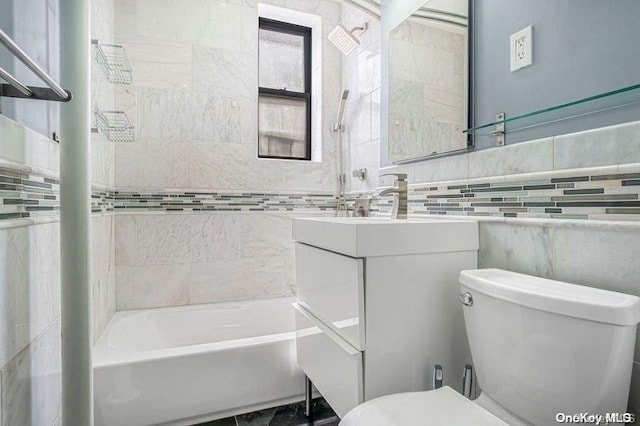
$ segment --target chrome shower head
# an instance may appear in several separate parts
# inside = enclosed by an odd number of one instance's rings
[[[344,25],[340,24],[328,35],[328,38],[343,54],[348,55],[360,45],[360,41],[353,33],[356,31],[361,31],[361,33],[367,30],[368,24],[365,22],[362,26],[353,28],[352,30],[348,30]]]

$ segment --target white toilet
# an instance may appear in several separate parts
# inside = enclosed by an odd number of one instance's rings
[[[592,413],[597,414],[626,412],[631,375],[637,324],[640,320],[640,297],[534,277],[497,269],[462,271],[459,278],[462,292],[461,300],[465,300],[464,317],[474,365],[482,392],[476,400],[471,401],[449,387],[429,391],[394,394],[371,400],[351,410],[341,422],[340,426],[495,425],[555,425],[557,414]]]

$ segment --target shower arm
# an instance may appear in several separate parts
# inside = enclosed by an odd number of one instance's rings
[[[353,34],[356,31],[360,31],[361,33],[361,34],[368,30],[368,22],[364,22],[361,26],[357,26],[352,28],[350,32]]]

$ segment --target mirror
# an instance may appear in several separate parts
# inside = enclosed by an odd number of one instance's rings
[[[401,163],[445,153],[467,149],[467,135],[462,132],[467,128],[468,118],[468,0],[428,0],[410,16],[389,32],[388,160],[393,163]]]

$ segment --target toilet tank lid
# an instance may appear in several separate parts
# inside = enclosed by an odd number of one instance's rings
[[[471,289],[488,296],[531,308],[561,315],[616,325],[634,325],[640,322],[640,298],[632,295],[558,281],[497,269],[462,270],[459,277],[460,283]]]

